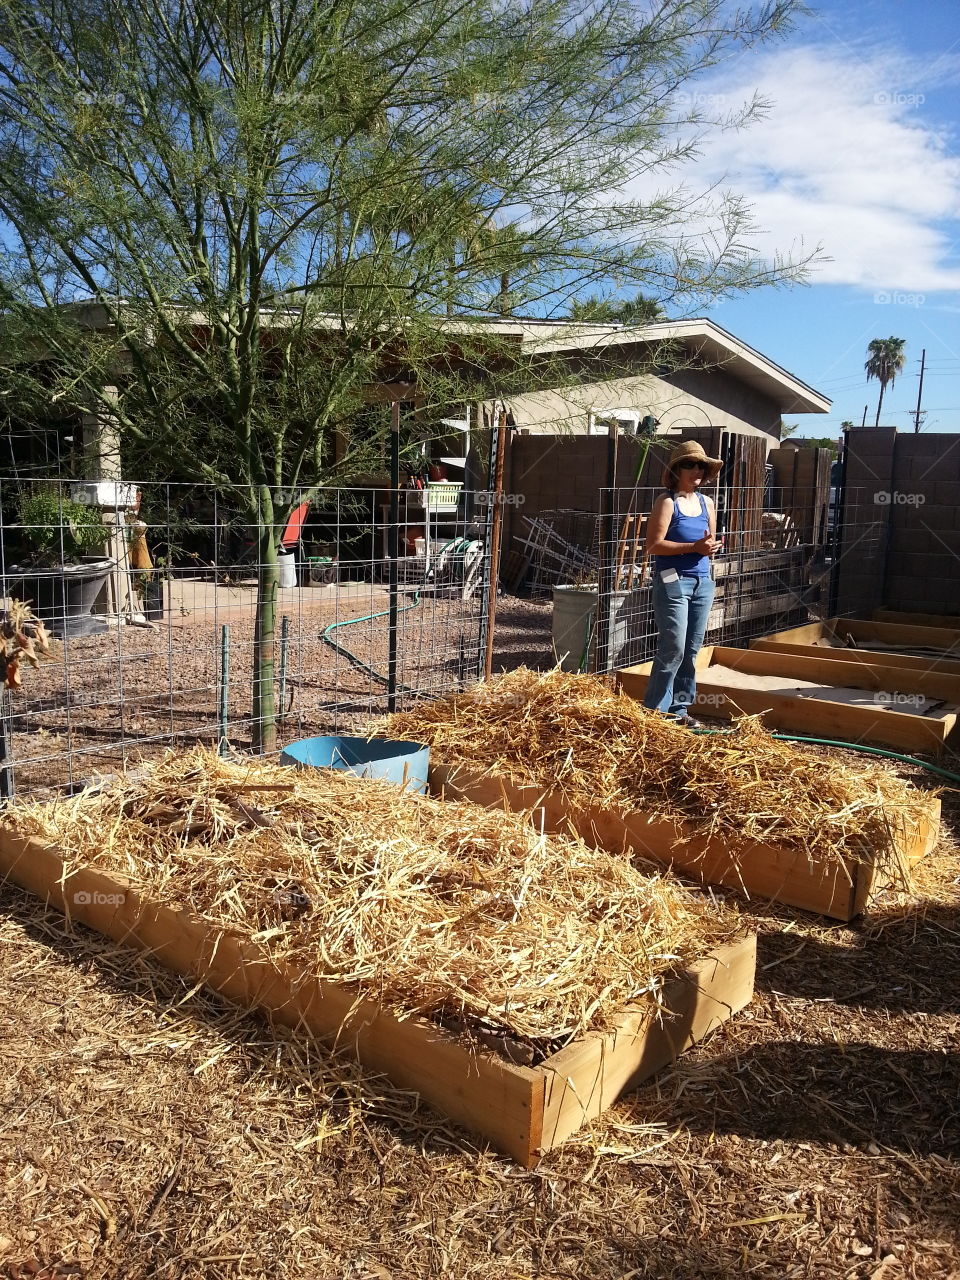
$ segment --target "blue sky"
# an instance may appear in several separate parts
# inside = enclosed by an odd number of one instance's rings
[[[960,433],[960,11],[955,0],[830,0],[817,6],[783,41],[729,60],[696,89],[731,110],[758,89],[771,105],[767,115],[744,131],[705,137],[697,163],[684,169],[683,181],[699,188],[715,183],[746,195],[760,230],[749,242],[760,251],[802,254],[819,244],[827,259],[812,271],[807,287],[766,289],[722,302],[705,314],[835,401],[832,414],[795,416],[801,435],[835,435],[843,419],[875,421],[878,385],[864,379],[867,342],[891,336],[906,338],[907,368],[885,396],[881,423],[912,431],[922,349],[926,348],[922,431]]]

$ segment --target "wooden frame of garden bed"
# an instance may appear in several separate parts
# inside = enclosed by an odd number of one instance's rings
[[[836,662],[858,662],[873,667],[878,671],[907,672],[952,677],[960,685],[960,659],[940,658],[930,655],[920,655],[891,651],[830,646],[791,640],[781,640],[779,636],[786,633],[772,633],[771,635],[757,638],[750,642],[750,648],[757,651],[818,658]]]
[[[873,611],[871,615],[872,620],[876,622],[894,623],[912,626],[946,628],[950,629],[960,636],[960,614],[933,614],[901,611],[884,608],[880,608]]]
[[[597,806],[577,808],[559,792],[512,784],[501,778],[474,774],[462,766],[449,767],[431,763],[429,776],[431,792],[447,799],[465,799],[491,807],[530,811],[535,825],[553,833],[573,830],[589,843],[617,854],[633,854],[671,867],[674,871],[702,882],[735,889],[752,898],[772,900],[845,921],[858,916],[888,883],[879,878],[875,866],[852,860],[828,869],[810,860],[802,850],[762,843],[732,849],[722,838],[705,836],[688,823],[638,811],[622,813]],[[925,820],[915,827],[902,822],[894,828],[900,853],[908,865],[931,853],[939,837],[940,801],[931,799]]]
[[[898,666],[884,666],[881,654],[872,654],[873,661],[847,660],[811,654],[795,645],[777,652],[706,646],[697,655],[697,705],[704,715],[728,718],[744,714],[761,715],[769,728],[841,741],[874,742],[907,751],[940,753],[960,714],[960,677],[937,670],[918,672]],[[821,683],[826,688],[849,688],[903,695],[919,694],[926,698],[940,698],[953,705],[953,710],[931,717],[884,705],[862,706],[816,697],[815,691],[807,687],[798,692],[726,685],[721,671],[712,677],[711,667],[724,667],[759,676],[777,676]],[[644,697],[652,665],[648,662],[618,670],[617,679],[622,690],[639,701]]]
[[[829,619],[770,633],[751,642],[751,648],[785,652],[788,648],[813,647],[818,657],[827,654],[867,654],[867,660],[874,659],[883,662],[910,657],[913,662],[926,664],[915,669],[936,670],[960,675],[960,632],[950,626],[835,617]],[[848,643],[853,638],[854,647]]]
[[[142,951],[170,970],[197,980],[245,1008],[261,1010],[273,1022],[307,1031],[353,1053],[363,1065],[387,1076],[397,1086],[417,1092],[440,1112],[529,1168],[629,1089],[673,1061],[684,1049],[705,1036],[752,999],[756,960],[755,935],[718,948],[667,983],[661,994],[662,1017],[657,1016],[652,1000],[631,1006],[618,1018],[615,1031],[586,1035],[533,1068],[515,1065],[492,1053],[474,1052],[437,1026],[417,1018],[399,1020],[347,987],[310,978],[288,966],[274,964],[261,948],[192,914],[144,898],[128,880],[86,866],[67,874],[56,846],[18,837],[0,824],[0,877],[15,882],[74,919],[127,947]]]

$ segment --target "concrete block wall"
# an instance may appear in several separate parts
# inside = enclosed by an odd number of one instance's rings
[[[846,484],[841,548],[837,569],[838,579],[837,612],[849,616],[869,617],[874,609],[883,607],[887,549],[890,533],[891,504],[882,500],[884,495],[889,496],[893,485],[894,460],[897,432],[892,428],[856,428],[847,433]]]
[[[960,435],[897,434],[895,428],[852,429],[848,434],[847,495],[844,522],[844,540],[839,568],[838,611],[849,616],[867,615],[880,606],[906,612],[954,614],[960,611]]]

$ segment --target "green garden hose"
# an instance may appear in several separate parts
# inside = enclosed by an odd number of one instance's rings
[[[368,614],[328,624],[321,632],[320,639],[372,678],[385,685],[389,683],[387,678],[364,661],[345,646],[331,638],[331,633],[339,628],[377,619],[389,615],[390,609]],[[414,609],[421,602],[421,590],[417,589],[412,602],[398,609],[398,614]],[[398,692],[414,692],[406,686],[398,686]]]

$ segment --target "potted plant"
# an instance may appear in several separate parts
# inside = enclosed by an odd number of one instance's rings
[[[34,613],[46,623],[55,634],[73,636],[93,634],[107,629],[105,623],[91,613],[91,608],[115,562],[102,553],[111,533],[102,517],[99,507],[65,497],[57,487],[38,486],[24,493],[19,502],[19,533],[25,552],[20,565],[11,567],[17,576],[9,590],[11,597],[32,602]]]

